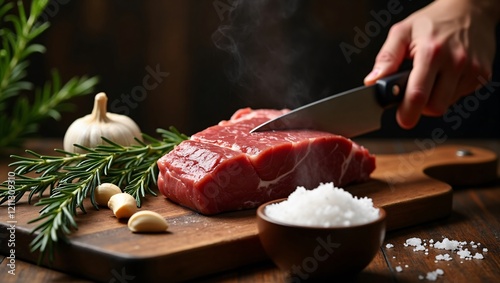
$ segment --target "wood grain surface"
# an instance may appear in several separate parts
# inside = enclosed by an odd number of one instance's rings
[[[109,210],[96,211],[88,209],[88,214],[78,217],[79,230],[71,238],[71,243],[59,250],[52,268],[98,281],[108,282],[125,270],[127,274],[134,274],[134,280],[163,281],[173,281],[184,280],[262,262],[267,259],[260,246],[255,225],[255,210],[250,210],[224,214],[213,217],[202,216],[159,197],[147,199],[142,209],[155,210],[164,216],[171,225],[170,232],[163,234],[132,234],[125,225],[114,218]],[[497,175],[497,159],[493,152],[474,147],[449,145],[433,148],[431,152],[417,152],[393,155],[381,154],[377,155],[377,168],[371,181],[346,188],[356,195],[372,197],[376,205],[384,207],[388,212],[388,229],[393,230],[451,216],[452,194],[451,186],[428,177],[424,172],[429,170],[443,178],[450,180],[464,180],[470,185],[470,178],[476,183],[481,183],[495,179]],[[33,226],[24,224],[35,217],[38,209],[24,203],[18,203],[16,210],[19,224],[16,231],[16,254],[19,259],[30,261],[36,256],[29,253],[27,247],[32,238],[28,233]],[[378,255],[362,276],[383,268],[387,259]],[[468,149],[473,155],[457,156],[456,151]],[[466,173],[478,167],[482,168],[477,177]],[[472,177],[458,179],[452,176],[465,175]],[[5,166],[0,173],[6,176]],[[0,251],[6,254],[3,244]]]

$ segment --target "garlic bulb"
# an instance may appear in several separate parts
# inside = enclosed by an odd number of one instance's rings
[[[92,113],[76,120],[70,125],[65,134],[64,139],[64,151],[79,153],[85,152],[81,149],[73,145],[77,144],[88,147],[93,148],[104,143],[102,136],[114,142],[124,146],[128,146],[132,144],[137,143],[134,138],[142,139],[141,132],[137,124],[127,116],[113,113],[107,113],[107,97],[105,93],[101,92],[96,95]]]

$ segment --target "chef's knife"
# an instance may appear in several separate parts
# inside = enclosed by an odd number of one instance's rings
[[[405,71],[378,80],[373,86],[363,86],[334,95],[322,99],[298,108],[258,126],[250,131],[251,133],[255,132],[281,130],[300,129],[311,129],[330,132],[350,138],[377,130],[381,127],[381,116],[386,109],[399,103],[403,99],[409,74],[409,71]]]

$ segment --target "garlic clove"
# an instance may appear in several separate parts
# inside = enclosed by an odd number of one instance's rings
[[[128,221],[128,226],[131,231],[135,233],[156,232],[165,232],[168,228],[168,224],[166,220],[159,214],[155,212],[146,210],[144,211],[140,211],[132,215]]]
[[[114,195],[117,194],[122,193],[121,189],[117,186],[111,183],[102,183],[102,184],[96,187],[94,193],[94,198],[98,205],[103,206],[107,206],[110,198]]]
[[[85,151],[73,145],[78,144],[87,147],[92,148],[105,143],[102,139],[102,136],[114,142],[124,146],[128,146],[137,143],[136,138],[142,141],[142,137],[141,130],[135,122],[127,116],[119,114],[107,112],[107,97],[105,93],[101,92],[95,96],[94,107],[91,113],[74,121],[67,130],[64,137],[64,150],[77,153],[82,153]]]
[[[112,196],[111,197],[108,202],[108,206],[113,212],[115,216],[119,219],[128,218],[132,216],[138,210],[136,201],[134,197],[127,193],[119,193]]]

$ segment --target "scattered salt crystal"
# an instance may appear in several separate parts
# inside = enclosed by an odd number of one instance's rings
[[[397,272],[402,272],[402,270],[403,270],[401,266],[396,266],[396,268],[395,268]]]
[[[448,238],[444,238],[442,242],[436,241],[438,242],[434,243],[434,248],[440,249],[451,250],[451,251],[456,250],[460,247],[461,247],[461,242],[459,242],[455,240],[449,240]]]
[[[430,238],[429,243],[433,244],[431,243],[434,243],[434,241],[435,240],[431,239]]]
[[[472,248],[477,248],[479,246],[475,245],[472,245]]]
[[[443,275],[444,273],[445,272],[441,269],[436,269],[435,271],[429,272],[427,273],[426,278],[427,280],[432,281],[436,281],[439,275]]]
[[[467,258],[471,257],[471,253],[467,250],[461,250],[456,253],[461,257],[459,258],[463,258],[467,259]]]
[[[388,243],[387,245],[386,243],[386,248],[389,249],[394,247],[394,245],[390,243]]]
[[[473,257],[475,259],[484,259],[484,256],[481,254],[480,253],[476,253]]]
[[[414,251],[420,251],[425,250],[425,247],[421,245],[419,246],[415,246],[417,247],[412,250]]]
[[[422,242],[423,241],[419,238],[413,237],[414,238],[410,238],[406,240],[405,245],[406,246],[420,246]]]
[[[423,280],[425,277],[423,275],[419,275],[418,278],[419,280]]]
[[[440,260],[451,261],[452,259],[450,255],[448,254],[440,254],[435,257],[437,259],[435,260]]]
[[[483,248],[483,252],[488,252],[488,249],[487,248]]]
[[[474,245],[476,243],[474,241],[470,241],[470,245]]]
[[[334,187],[333,183],[320,184],[317,188],[311,190],[307,190],[303,187],[299,186],[294,192],[289,195],[288,199],[280,203],[274,204],[267,206],[265,212],[270,218],[287,223],[299,225],[329,227],[358,225],[370,222],[376,220],[379,215],[379,210],[373,206],[372,199],[367,197],[361,198],[355,197],[350,193],[340,188]]]
[[[426,249],[422,243],[422,239],[414,237],[412,238],[407,239],[405,243],[404,244],[405,247],[411,246],[416,247],[412,250],[415,252],[418,251],[422,251]]]
[[[406,264],[405,267],[406,268],[408,268],[410,266]]]

